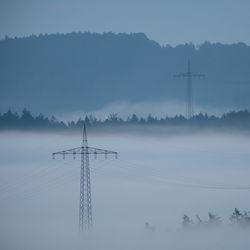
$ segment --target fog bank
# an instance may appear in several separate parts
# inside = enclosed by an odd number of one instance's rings
[[[83,235],[78,233],[78,225],[80,160],[67,156],[65,160],[58,158],[52,160],[51,153],[57,151],[81,146],[81,133],[37,133],[1,132],[0,137],[0,190],[1,206],[0,245],[2,249],[95,249],[173,249],[198,250],[202,249],[239,250],[249,249],[250,241],[248,235],[250,230],[231,227],[229,218],[235,207],[249,211],[250,203],[248,198],[250,149],[249,136],[215,133],[194,135],[188,134],[171,136],[167,135],[158,136],[152,135],[89,133],[89,146],[118,151],[118,160],[111,157],[106,160],[101,156],[96,160],[90,158],[94,225],[92,233]],[[223,226],[213,230],[182,230],[182,216],[187,213],[193,220],[197,215],[206,220],[208,211],[221,217]],[[146,221],[156,228],[151,232],[145,231],[144,226]]]

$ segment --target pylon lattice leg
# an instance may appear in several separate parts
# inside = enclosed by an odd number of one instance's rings
[[[190,119],[193,115],[193,103],[192,82],[191,77],[188,77],[187,82],[187,89],[186,106],[186,113],[187,119]]]
[[[79,218],[79,231],[83,231],[86,226],[89,230],[92,226],[92,208],[91,193],[90,174],[89,159],[89,155],[87,151],[87,148],[83,148],[81,156],[81,163],[80,192],[80,197]]]

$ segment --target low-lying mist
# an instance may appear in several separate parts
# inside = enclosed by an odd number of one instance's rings
[[[92,115],[101,120],[105,119],[111,114],[119,114],[119,117],[125,119],[135,114],[140,117],[148,118],[148,115],[153,114],[157,117],[173,117],[177,115],[185,115],[185,102],[179,101],[174,99],[170,101],[151,101],[138,102],[134,103],[125,101],[121,102],[117,102],[111,103],[107,105],[100,109],[92,110],[87,111],[89,112],[84,112],[85,115]],[[228,112],[232,110],[236,110],[245,109],[245,107],[238,106],[222,107],[218,108],[217,106],[206,106],[196,105],[196,114],[202,113],[206,113],[210,115],[220,116],[224,113]],[[68,122],[72,120],[76,121],[83,116],[83,111],[72,111],[74,112],[63,113],[59,113],[55,116],[60,120]],[[47,113],[50,115],[56,115],[51,113]]]
[[[93,219],[94,225],[91,233],[78,233],[80,159],[67,156],[65,160],[59,157],[52,161],[51,153],[58,151],[81,146],[81,133],[60,132],[56,133],[2,132],[0,136],[0,221],[0,249],[8,250],[39,249],[172,249],[198,250],[202,249],[235,250],[248,250],[250,245],[249,229],[233,226],[229,219],[235,207],[244,210],[250,210],[249,194],[250,190],[249,173],[250,153],[249,135],[241,134],[217,133],[213,132],[196,134],[185,133],[172,135],[168,133],[155,133],[144,133],[89,133],[89,146],[111,150],[118,152],[118,160],[111,156],[106,160],[101,156],[96,159],[90,156],[93,211]],[[198,228],[187,230],[182,229],[182,218],[185,213],[196,223],[196,215],[207,221],[208,211],[221,217],[221,225],[214,228]],[[151,230],[145,230],[145,222],[150,224]]]

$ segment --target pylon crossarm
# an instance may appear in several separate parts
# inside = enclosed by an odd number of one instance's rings
[[[88,147],[88,152],[91,154],[116,154],[117,156],[117,152],[108,150],[101,149],[92,147]]]
[[[173,76],[176,78],[184,78],[188,77],[197,78],[203,78],[206,76],[203,74],[199,74],[188,72],[187,73],[177,74]]]
[[[79,148],[74,148],[66,150],[60,151],[53,153],[53,155],[56,155],[59,154],[57,155],[62,154],[73,154],[78,152],[83,148],[81,147],[77,147]]]
[[[177,78],[188,77],[188,74],[186,73],[182,73],[180,74],[175,74],[174,77]]]
[[[117,152],[108,150],[101,149],[97,148],[89,147],[79,147],[77,148],[76,148],[60,151],[53,153],[53,155],[70,154],[80,154],[84,153],[91,154],[117,154]]]
[[[196,78],[203,78],[206,76],[203,74],[197,74],[193,73],[192,72],[191,77]]]
[[[105,157],[109,154],[113,154],[117,159],[117,155],[118,153],[114,151],[106,150],[92,147],[86,146],[88,147],[82,147],[74,148],[66,150],[56,152],[52,154],[52,156],[54,159],[56,155],[63,155],[63,158],[66,155],[71,155],[76,156],[74,155],[89,154],[87,155],[91,154],[97,156],[99,154],[105,155]]]

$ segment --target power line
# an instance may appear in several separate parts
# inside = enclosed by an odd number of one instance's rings
[[[226,184],[220,185],[206,185],[193,183],[187,182],[180,180],[168,179],[160,177],[159,176],[159,175],[162,176],[160,172],[159,171],[155,171],[153,170],[148,177],[150,179],[173,186],[183,187],[187,188],[204,189],[224,190],[250,190],[250,186],[236,185],[224,185]],[[119,159],[119,161],[124,163],[126,164],[125,168],[130,169],[141,168],[142,166]]]

